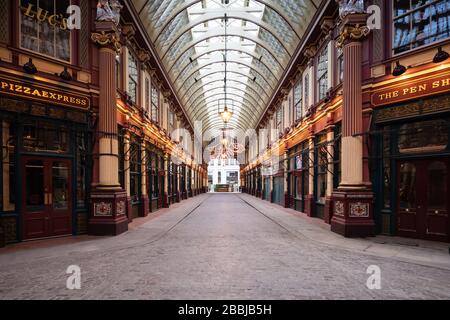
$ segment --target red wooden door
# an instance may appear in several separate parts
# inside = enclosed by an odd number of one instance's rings
[[[67,235],[72,233],[72,218],[71,161],[47,158],[35,157],[25,157],[22,161],[22,173],[23,171],[22,184],[23,193],[22,200],[23,234],[23,239],[31,239],[62,235]]]
[[[449,172],[450,174],[450,161],[446,158],[438,158],[436,159],[408,160],[399,162],[398,169],[398,187],[397,230],[399,235],[403,236],[440,241],[450,241],[449,197],[450,185]]]

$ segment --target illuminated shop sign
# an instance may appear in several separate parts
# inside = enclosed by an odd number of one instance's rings
[[[411,82],[412,81],[407,81],[394,88],[383,89],[375,92],[372,96],[372,104],[375,106],[380,106],[423,97],[450,91],[450,76],[447,72],[445,75],[433,77],[428,79]]]
[[[0,93],[12,96],[24,98],[44,102],[72,107],[82,108],[85,109],[89,107],[89,98],[83,96],[71,94],[34,85],[29,85],[16,81],[0,77]]]

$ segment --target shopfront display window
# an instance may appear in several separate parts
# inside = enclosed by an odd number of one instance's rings
[[[11,122],[7,121],[2,121],[2,152],[3,184],[2,211],[14,211],[15,209],[15,151],[15,127],[11,125]]]
[[[328,156],[327,147],[326,134],[322,134],[317,139],[317,148],[316,146],[317,154],[317,171],[316,178],[317,188],[316,201],[321,204],[325,204],[326,191],[327,187],[327,178]]]
[[[23,150],[30,152],[40,152],[63,153],[67,153],[70,151],[69,138],[69,132],[66,126],[62,126],[51,122],[43,121],[37,120],[39,121],[29,121],[24,124],[23,133]]]
[[[20,32],[21,36],[20,42],[22,48],[64,61],[70,62],[70,46],[71,33],[68,28],[67,21],[68,15],[66,11],[70,4],[70,0],[20,0],[21,14]]]
[[[449,124],[447,120],[441,119],[436,119],[434,120],[430,120],[408,123],[401,126],[399,132],[399,141],[398,146],[400,153],[405,154],[416,153],[435,152],[444,150],[448,147],[449,133],[448,135],[449,128]]]
[[[137,203],[140,202],[141,178],[141,159],[140,144],[137,137],[133,135],[130,140],[130,151],[129,157],[130,161],[130,194],[133,202]]]

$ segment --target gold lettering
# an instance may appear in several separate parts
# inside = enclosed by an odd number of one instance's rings
[[[24,89],[24,93],[27,94],[31,94],[31,88],[29,87],[25,87]]]
[[[20,85],[15,85],[15,92],[17,92],[22,93],[23,91],[23,87]]]
[[[66,96],[64,96],[63,101],[65,102],[69,102],[69,98]]]
[[[26,9],[26,12],[25,10],[24,15],[29,16],[27,17],[33,18],[34,16],[34,14],[31,14],[32,10],[32,9],[34,5],[30,3]]]
[[[41,22],[45,21],[49,12],[46,10],[41,9],[43,8],[38,8],[36,19],[40,22]],[[42,14],[44,11],[45,13],[45,14],[43,17]]]
[[[49,96],[48,95],[48,91],[44,91],[43,90],[42,95],[44,98],[48,98]]]
[[[35,89],[32,94],[33,96],[37,96],[41,97],[41,95],[39,91],[40,90]]]
[[[50,97],[48,98],[52,99],[57,100],[56,94],[54,93],[50,93]]]
[[[60,94],[57,95],[57,100],[60,100],[64,97]]]
[[[416,93],[417,91],[417,87],[411,87],[410,89],[410,93]]]
[[[450,84],[450,78],[449,78],[442,80],[442,86],[449,86]]]
[[[2,80],[2,86],[1,84],[2,89],[6,89],[9,85],[7,82],[3,82]]]
[[[67,30],[68,28],[68,22],[67,18],[63,18],[61,24],[61,30]]]
[[[398,97],[399,95],[399,91],[394,91],[392,94],[393,97]]]
[[[438,81],[434,81],[432,84],[432,88],[435,89],[439,87],[440,86],[440,82]]]
[[[428,90],[427,89],[427,84],[421,84],[423,85],[419,85],[419,92],[424,91]]]
[[[48,22],[51,26],[55,27],[57,23],[56,19],[57,15],[55,14],[53,15],[52,15],[48,18]]]

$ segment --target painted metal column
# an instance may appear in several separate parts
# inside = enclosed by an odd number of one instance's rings
[[[308,173],[309,171],[308,178],[308,195],[306,195],[305,206],[305,212],[309,217],[313,216],[314,212],[313,212],[315,207],[314,190],[315,165],[314,152],[314,132],[310,130],[310,134],[308,146],[309,150],[308,161],[309,168]]]
[[[116,235],[125,232],[128,228],[128,221],[126,217],[126,194],[120,185],[119,180],[118,126],[116,116],[116,94],[117,90],[116,75],[116,54],[119,54],[121,47],[119,30],[116,19],[108,21],[95,21],[95,31],[91,36],[92,41],[97,45],[99,86],[100,91],[99,98],[99,108],[97,134],[99,155],[99,160],[96,168],[99,173],[99,181],[95,185],[91,193],[91,215],[88,226],[88,233],[95,235]]]
[[[374,234],[373,206],[373,195],[371,191],[363,181],[363,127],[362,82],[362,40],[369,34],[370,30],[366,25],[367,17],[365,13],[356,13],[348,12],[342,19],[340,26],[340,36],[338,40],[338,45],[343,46],[344,64],[343,99],[342,146],[342,153],[341,166],[342,178],[339,188],[333,194],[333,217],[331,223],[331,230],[347,237],[369,236]]]
[[[147,165],[146,167],[147,157],[146,143],[144,140],[141,145],[141,190],[142,212],[142,216],[147,216],[149,212],[149,198],[147,190]]]
[[[289,187],[289,183],[288,164],[289,166],[288,150],[286,146],[284,152],[283,156],[284,174],[284,208],[290,208],[290,196],[288,190],[289,190],[288,185]]]
[[[164,172],[164,185],[163,200],[162,202],[163,208],[168,208],[169,206],[169,201],[168,197],[169,189],[169,171],[170,173],[169,164],[169,157],[168,153],[165,152],[163,158],[164,164],[163,162]]]

